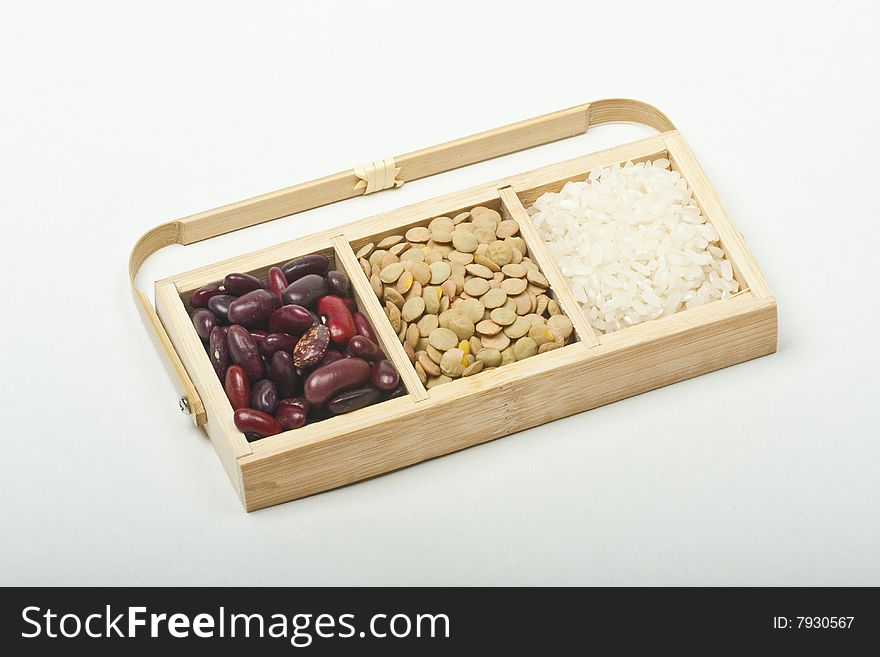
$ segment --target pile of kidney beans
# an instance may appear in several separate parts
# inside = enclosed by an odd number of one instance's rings
[[[268,270],[265,286],[257,277],[235,272],[192,293],[192,320],[233,408],[235,426],[251,440],[298,428],[312,421],[356,410],[379,401],[407,394],[392,363],[387,360],[366,317],[358,311],[346,273],[329,269],[329,260],[321,255],[307,255]]]

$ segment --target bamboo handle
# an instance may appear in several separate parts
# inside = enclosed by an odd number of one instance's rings
[[[173,244],[186,245],[363,194],[364,184],[354,168],[335,174],[162,224],[145,233],[134,246],[129,259],[129,273],[132,292],[136,303],[158,343],[174,376],[181,384],[181,408],[187,408],[197,426],[207,422],[206,412],[196,389],[148,297],[136,285],[136,275],[146,259],[160,249]],[[391,158],[391,167],[400,168],[396,179],[403,183],[584,133],[592,126],[616,122],[641,123],[662,132],[676,129],[671,121],[658,109],[640,101],[625,99],[604,99],[516,123]]]
[[[199,395],[152,304],[146,294],[136,286],[136,275],[145,260],[160,249],[173,244],[180,243],[180,227],[178,222],[170,222],[156,227],[142,235],[132,250],[129,260],[129,271],[131,290],[137,306],[151,330],[151,334],[157,342],[161,352],[166,356],[165,361],[170,368],[174,380],[180,383],[180,399],[181,409],[190,414],[198,427],[207,421],[206,413]]]

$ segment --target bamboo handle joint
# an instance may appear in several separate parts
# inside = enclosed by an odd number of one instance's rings
[[[394,158],[389,157],[354,167],[354,173],[359,179],[354,188],[356,190],[364,189],[364,195],[392,188],[400,188],[405,182],[399,178],[401,168],[396,166]]]

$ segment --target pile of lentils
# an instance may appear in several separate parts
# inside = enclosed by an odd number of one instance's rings
[[[451,217],[436,217],[425,226],[412,227],[402,235],[390,235],[375,243],[364,244],[356,253],[360,264],[422,382],[428,388],[521,360],[565,345],[572,339],[573,327],[549,293],[549,282],[529,256],[515,220],[505,220],[493,209],[479,206]]]

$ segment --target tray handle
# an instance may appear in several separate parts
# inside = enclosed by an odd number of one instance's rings
[[[133,296],[150,332],[157,341],[174,378],[180,382],[182,410],[190,414],[196,425],[205,425],[207,418],[203,403],[150,300],[136,285],[136,275],[146,259],[162,248],[175,244],[185,245],[371,192],[399,186],[404,183],[583,133],[591,126],[620,122],[639,123],[663,132],[675,130],[675,126],[660,110],[644,102],[628,99],[604,99],[548,114],[384,160],[382,167],[359,167],[159,225],[143,234],[133,248],[129,260],[129,275]],[[385,181],[376,186],[365,179],[364,169],[369,171],[378,170]]]

